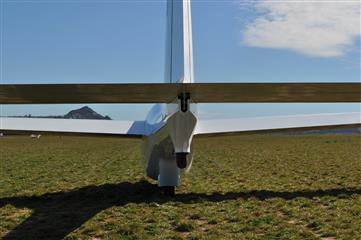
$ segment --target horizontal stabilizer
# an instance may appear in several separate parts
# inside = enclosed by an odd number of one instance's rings
[[[336,114],[324,114],[306,115],[284,116],[267,117],[247,118],[216,120],[198,120],[197,126],[195,132],[196,135],[220,135],[227,134],[250,133],[275,132],[304,130],[323,129],[349,128],[350,127],[361,127],[361,113],[338,113]]]
[[[256,102],[261,103],[302,102],[361,102],[361,83],[200,83],[178,84],[163,83],[161,84],[31,84],[27,85],[15,84],[0,84],[0,104],[54,104],[77,103],[169,103],[175,100],[180,93],[190,93],[191,100],[196,103]]]
[[[0,118],[0,131],[7,133],[17,132],[18,133],[50,133],[75,134],[80,135],[84,134],[99,135],[119,135],[129,137],[139,137],[144,135],[144,122],[140,121],[139,122],[127,121],[103,120],[89,120],[67,119],[30,118]]]

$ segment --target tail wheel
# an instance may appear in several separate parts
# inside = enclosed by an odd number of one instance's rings
[[[167,186],[163,187],[163,192],[165,196],[175,196],[175,186]]]
[[[188,153],[176,153],[176,160],[178,168],[183,169],[187,167],[187,157]]]

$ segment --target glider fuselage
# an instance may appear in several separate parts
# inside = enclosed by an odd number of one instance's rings
[[[185,92],[180,92],[178,96],[174,96],[174,102],[167,104],[157,104],[151,110],[146,119],[145,128],[147,135],[144,139],[143,150],[146,174],[153,179],[158,180],[158,187],[179,186],[180,172],[189,170],[192,162],[191,147],[192,140],[197,121],[197,116],[196,105],[191,103],[191,97]],[[167,3],[167,16],[165,70],[165,83],[194,83],[193,70],[192,24],[191,17],[191,6],[190,1],[179,1],[169,0]]]
[[[147,136],[143,138],[143,162],[147,176],[158,181],[158,186],[178,186],[180,173],[189,171],[192,164],[192,140],[197,121],[197,111],[196,104],[188,103],[187,109],[182,109],[181,100],[177,99],[171,104],[157,104],[153,106],[148,115],[145,122],[145,129],[148,134]],[[180,169],[177,163],[177,154],[179,157],[179,153],[185,155],[187,164]]]

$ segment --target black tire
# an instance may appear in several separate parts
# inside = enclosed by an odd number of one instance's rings
[[[165,186],[167,187],[163,187],[163,192],[165,196],[169,196],[171,197],[175,196],[175,186]]]
[[[187,166],[187,157],[188,153],[176,153],[176,160],[178,168],[183,169],[185,169]]]

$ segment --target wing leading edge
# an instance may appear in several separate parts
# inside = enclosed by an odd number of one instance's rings
[[[248,133],[275,132],[320,129],[330,129],[354,127],[361,127],[361,113],[339,113],[337,114],[322,114],[306,115],[284,116],[267,117],[247,118],[234,119],[214,120],[199,120],[195,132],[196,135],[205,135],[207,136],[214,135]]]

